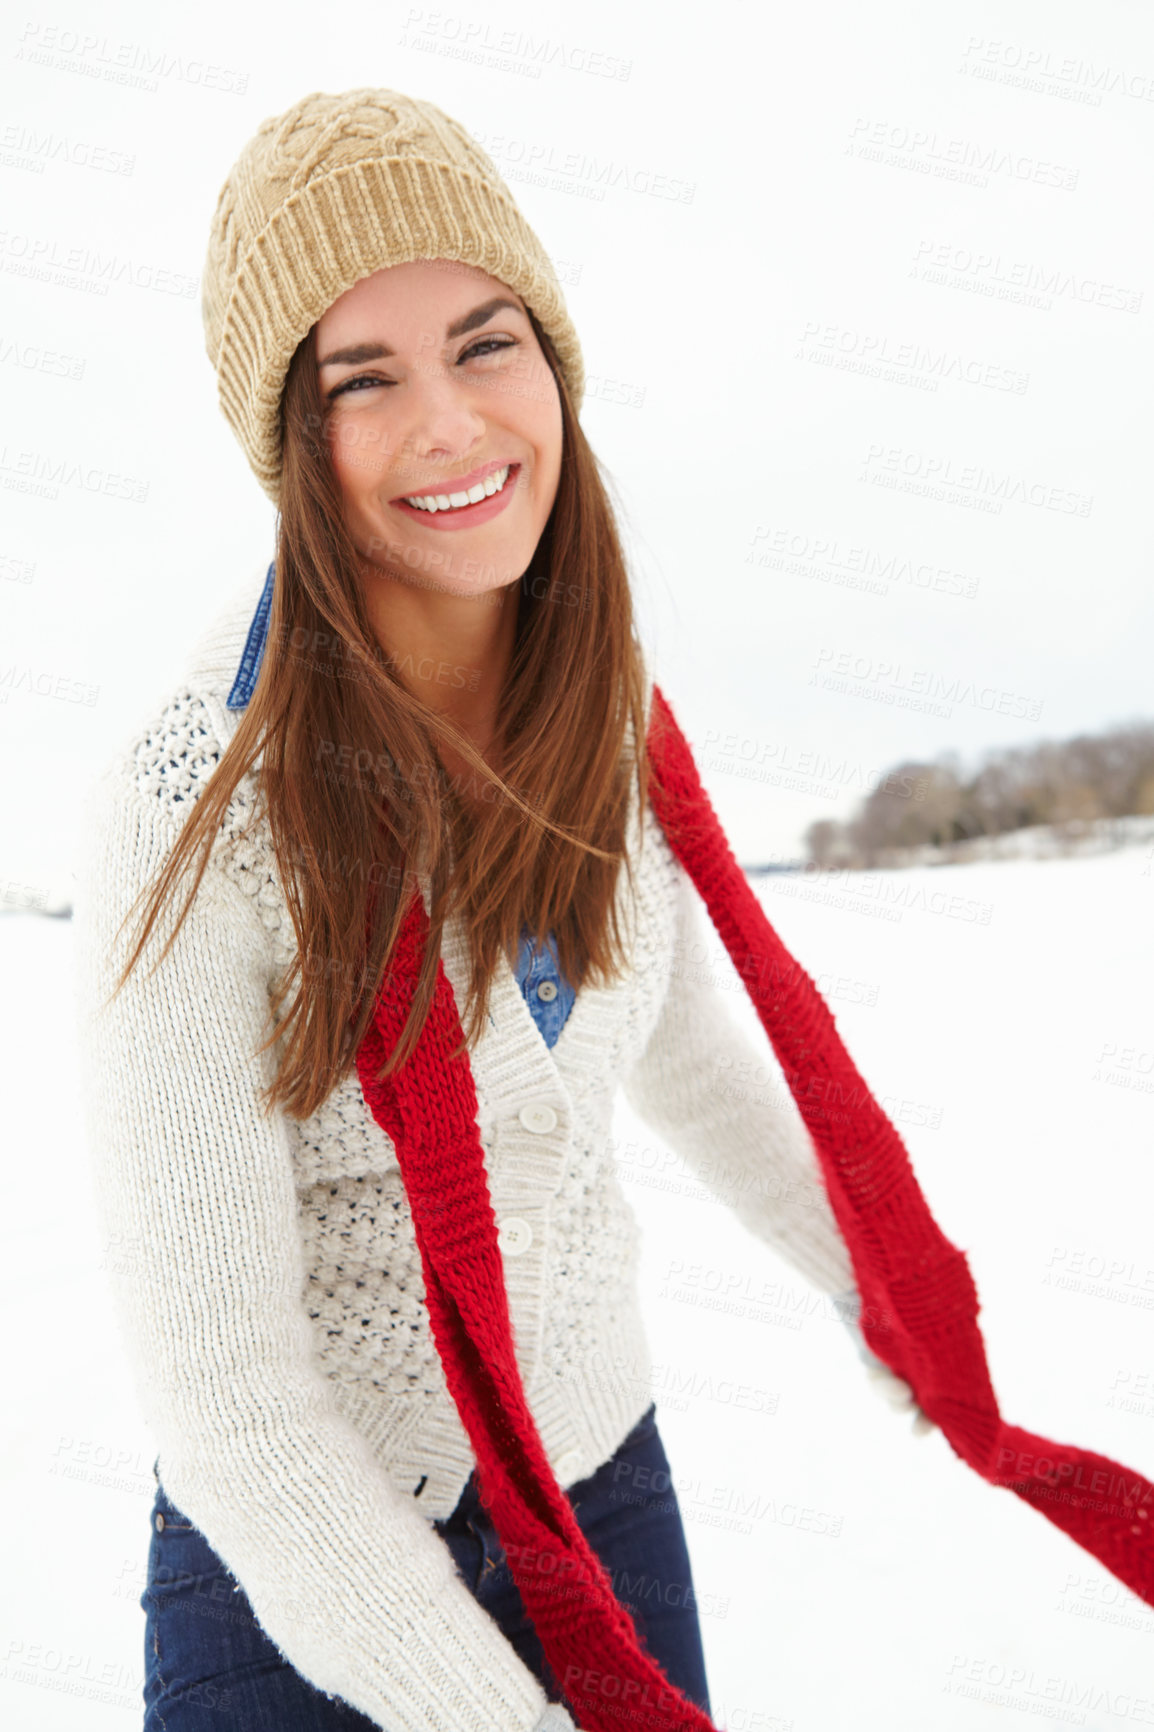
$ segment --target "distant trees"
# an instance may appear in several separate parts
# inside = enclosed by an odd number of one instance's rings
[[[965,775],[956,754],[948,753],[931,762],[905,761],[888,773],[845,824],[823,819],[811,825],[804,836],[809,858],[819,866],[873,867],[892,851],[927,845],[944,848],[973,837],[995,835],[1033,825],[1076,826],[1099,818],[1154,814],[1154,723],[1133,722],[1098,735],[1082,735],[1070,740],[988,752],[974,773]]]

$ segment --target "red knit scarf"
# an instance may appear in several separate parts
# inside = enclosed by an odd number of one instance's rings
[[[780,942],[737,862],[703,788],[690,750],[659,687],[655,686],[648,730],[652,806],[671,848],[694,883],[755,1005],[816,1148],[833,1212],[851,1255],[862,1304],[861,1330],[873,1351],[911,1385],[918,1402],[963,1460],[990,1483],[1011,1489],[1060,1527],[1146,1602],[1154,1604],[1154,1485],[1108,1458],[1008,1425],[999,1414],[977,1322],[978,1298],[965,1255],[945,1238],[929,1211],[901,1139],[854,1067],[818,989]],[[416,891],[356,1064],[366,1102],[395,1145],[420,1251],[430,1322],[447,1380],[476,1457],[480,1493],[500,1536],[517,1586],[574,1718],[586,1732],[620,1732],[623,1722],[682,1732],[711,1732],[709,1717],[677,1690],[641,1644],[546,1457],[515,1360],[503,1268],[477,1124],[478,1103],[467,1058],[451,1065],[446,1056],[461,1040],[461,1024],[442,964],[429,1020],[408,1063],[383,1085],[375,1079],[404,1024],[429,930],[422,897]]]

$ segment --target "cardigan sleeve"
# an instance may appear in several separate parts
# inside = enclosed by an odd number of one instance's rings
[[[429,1522],[388,1479],[366,1439],[337,1408],[332,1383],[316,1358],[302,1296],[305,1273],[286,1120],[278,1109],[264,1116],[257,1087],[272,1080],[271,1054],[253,1055],[268,1029],[269,950],[256,902],[221,866],[215,846],[196,897],[167,957],[152,971],[173,921],[170,903],[121,993],[104,1005],[129,946],[108,957],[117,925],[166,853],[176,830],[156,799],[145,798],[124,762],[90,788],[80,832],[76,901],[77,1019],[84,1110],[100,1229],[115,1251],[112,1296],[144,1417],[160,1449],[164,1487],[241,1583],[264,1630],[290,1664],[322,1691],[348,1702],[389,1732],[526,1732],[572,1725],[457,1574],[451,1553]],[[180,880],[174,906],[182,907],[189,879]]]
[[[624,1078],[623,1089],[630,1106],[654,1129],[719,1200],[727,1204],[750,1231],[774,1248],[812,1284],[832,1297],[856,1290],[856,1279],[848,1249],[829,1202],[813,1141],[785,1081],[767,1035],[756,1045],[741,1027],[727,1001],[731,995],[691,958],[718,953],[721,943],[693,881],[675,859],[675,925],[667,986],[658,1020],[641,1055]]]

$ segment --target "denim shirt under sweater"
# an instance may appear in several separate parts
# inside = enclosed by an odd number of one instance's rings
[[[575,1000],[575,990],[560,972],[554,934],[548,933],[546,948],[538,952],[527,926],[523,926],[515,974],[533,1019],[548,1046],[552,1048],[559,1036]],[[246,708],[254,689],[264,651],[272,598],[275,563],[271,561],[249,629],[235,679],[227,700],[227,708],[235,710]]]

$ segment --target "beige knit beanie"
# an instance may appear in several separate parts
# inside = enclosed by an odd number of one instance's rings
[[[337,94],[313,92],[278,116],[264,120],[235,163],[218,196],[201,291],[207,353],[217,373],[220,405],[265,493],[279,505],[281,449],[278,409],[285,377],[295,348],[330,305],[355,282],[381,268],[420,259],[445,258],[479,267],[512,288],[531,309],[554,344],[575,410],[583,395],[584,370],[580,347],[550,260],[490,158],[460,125],[433,104],[386,89],[364,87]]]

